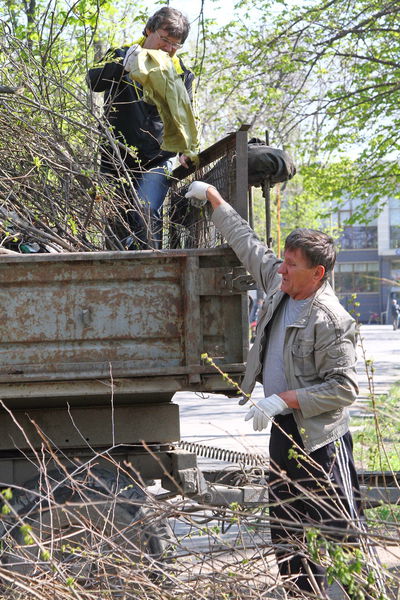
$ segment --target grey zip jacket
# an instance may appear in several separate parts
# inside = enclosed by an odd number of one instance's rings
[[[286,329],[284,349],[285,376],[290,390],[296,390],[300,410],[292,411],[306,451],[310,453],[344,435],[349,429],[348,406],[354,402],[358,393],[356,369],[356,330],[354,320],[341,305],[328,282],[324,282],[314,295],[311,302],[307,304],[295,323]],[[262,383],[262,372],[267,328],[279,304],[286,295],[280,290],[281,278],[277,271],[282,261],[259,240],[246,221],[229,205],[220,205],[213,213],[212,220],[248,271],[255,279],[258,287],[264,289],[266,296],[259,318],[255,341],[249,353],[245,375],[241,387],[245,393],[251,394],[257,380]]]

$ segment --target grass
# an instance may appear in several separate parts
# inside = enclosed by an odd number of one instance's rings
[[[372,395],[369,402],[368,411],[369,417],[357,418],[352,419],[352,426],[357,429],[353,435],[354,443],[354,455],[358,470],[373,471],[382,471],[391,473],[400,471],[400,383],[396,383],[390,390],[387,396],[383,395],[376,398]],[[400,525],[400,506],[383,504],[365,511],[367,521],[372,529],[395,533]]]
[[[374,471],[400,471],[400,382],[391,388],[388,395],[370,399],[368,410],[372,417],[354,418],[351,425],[357,429],[353,435],[354,443],[354,455],[358,468]]]

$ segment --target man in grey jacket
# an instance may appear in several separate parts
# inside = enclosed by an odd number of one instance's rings
[[[254,430],[261,431],[271,423],[269,488],[271,532],[280,572],[296,598],[302,592],[314,593],[319,598],[325,598],[327,584],[324,560],[319,554],[318,541],[312,556],[310,550],[310,534],[314,529],[323,533],[323,538],[352,543],[362,529],[359,487],[352,452],[352,444],[347,407],[353,403],[358,392],[355,367],[356,359],[356,323],[340,304],[327,280],[336,258],[333,240],[322,232],[306,229],[297,229],[289,235],[286,241],[283,261],[279,259],[256,236],[250,227],[220,195],[215,188],[202,182],[193,182],[186,197],[210,202],[213,208],[213,221],[266,296],[258,323],[255,341],[249,353],[245,376],[241,387],[245,394],[242,404],[248,401],[257,380],[263,384],[265,398],[253,403],[244,420],[253,420]]]

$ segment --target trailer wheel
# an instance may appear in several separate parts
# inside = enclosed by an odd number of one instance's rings
[[[59,571],[81,581],[91,581],[107,573],[115,577],[120,566],[142,562],[150,563],[154,569],[166,555],[172,541],[172,533],[167,520],[142,488],[130,478],[116,470],[110,471],[95,467],[75,473],[57,470],[27,482],[23,489],[14,491],[10,502],[11,512],[5,511],[0,523],[0,531],[2,548],[1,563],[9,569],[26,576],[40,575],[49,571]]]

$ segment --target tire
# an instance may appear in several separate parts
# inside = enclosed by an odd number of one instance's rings
[[[41,575],[45,571],[54,570],[54,564],[62,565],[63,571],[67,570],[68,575],[81,581],[92,581],[103,574],[117,575],[119,564],[134,563],[146,561],[153,564],[165,556],[172,540],[172,534],[168,522],[156,507],[150,507],[151,499],[137,483],[117,470],[111,471],[95,467],[72,475],[60,470],[49,472],[43,480],[38,477],[26,483],[23,490],[14,491],[11,503],[12,512],[1,519],[0,530],[3,550],[1,558],[2,564],[15,572],[28,576]]]

